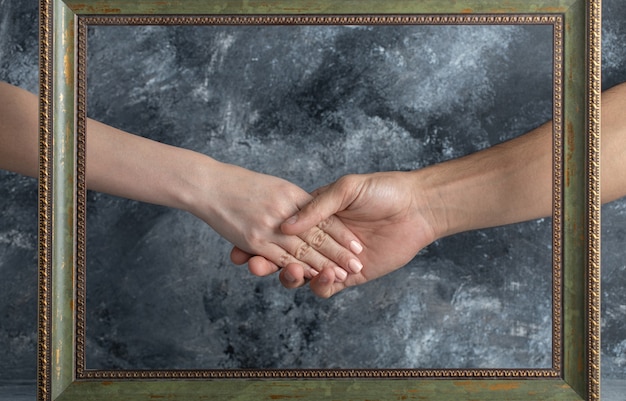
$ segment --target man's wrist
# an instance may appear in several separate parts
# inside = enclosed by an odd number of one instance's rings
[[[440,165],[434,165],[419,170],[411,171],[413,186],[412,186],[414,202],[422,216],[429,224],[434,236],[433,240],[435,240],[449,235],[451,228],[451,223],[449,214],[447,209],[450,201],[447,196],[449,192],[446,187],[445,180],[441,176]]]

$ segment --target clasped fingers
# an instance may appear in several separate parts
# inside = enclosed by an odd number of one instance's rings
[[[343,272],[337,271],[338,276],[340,279],[344,278],[345,273],[356,273],[360,272],[363,266],[356,255],[351,251],[337,242],[328,232],[318,226],[316,226],[299,235],[302,240],[312,248],[334,262],[342,268]],[[332,217],[324,221],[322,227],[329,229],[333,224]]]

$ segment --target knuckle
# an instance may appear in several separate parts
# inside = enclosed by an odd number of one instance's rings
[[[289,254],[285,253],[283,253],[279,258],[278,265],[280,268],[284,268],[285,267],[289,264],[291,259]]]
[[[312,246],[316,249],[320,249],[328,239],[328,234],[321,230],[318,230],[311,238],[311,246]]]
[[[315,218],[321,221],[325,219],[324,210],[324,205],[321,197],[314,197],[305,208],[308,209],[308,213]]]
[[[348,266],[348,262],[351,256],[348,252],[342,249],[340,249],[334,253],[333,260],[337,262],[340,266]],[[346,270],[348,269],[344,268],[342,269]]]
[[[327,259],[321,263],[321,270],[329,269],[333,269],[334,270],[338,268],[339,268],[335,263]]]
[[[244,238],[248,245],[254,249],[256,249],[261,246],[266,242],[265,236],[258,230],[254,229],[252,229],[248,231],[248,232],[244,234]]]
[[[320,206],[320,201],[318,197],[313,197],[310,201],[308,205],[308,207],[314,210],[318,209]]]
[[[333,216],[331,216],[321,221],[318,225],[319,228],[323,231],[327,231],[332,227],[334,223],[334,219]]]
[[[306,243],[302,243],[296,250],[294,253],[294,257],[299,260],[303,260],[310,252],[310,245]]]
[[[359,177],[357,176],[359,175],[351,174],[347,174],[349,175],[342,176],[337,182],[337,184],[340,188],[347,189],[351,188],[357,181]]]

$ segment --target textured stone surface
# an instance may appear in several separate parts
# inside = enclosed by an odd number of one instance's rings
[[[289,179],[309,190],[348,173],[417,168],[488,147],[526,131],[551,118],[551,88],[550,39],[545,27],[491,27],[302,28],[102,27],[90,31],[89,114],[94,118],[137,134],[205,153],[216,158]],[[550,219],[456,235],[429,246],[404,269],[328,300],[318,300],[306,290],[284,290],[274,278],[257,278],[228,261],[230,246],[205,224],[182,212],[89,192],[88,215],[88,368],[117,368],[492,367],[550,367],[551,359]],[[0,291],[0,380],[29,380],[35,376],[36,310],[36,181],[0,172]],[[626,200],[607,205],[603,210],[603,376],[622,379],[626,372],[626,270],[623,247],[626,236]],[[0,2],[0,79],[37,91],[37,2]],[[615,0],[604,2],[604,83],[607,88],[626,79],[626,51],[621,43],[626,29],[626,4]]]
[[[280,176],[312,189],[346,173],[417,168],[495,144],[549,119],[551,111],[551,42],[547,27],[419,27],[403,28],[253,27],[245,28],[167,27],[94,28],[90,37],[90,110],[93,117],[134,132],[207,153],[219,159]],[[268,367],[550,367],[550,226],[547,220],[510,228],[471,233],[435,243],[401,272],[325,301],[315,299],[308,291],[283,291],[275,280],[253,278],[227,261],[230,246],[192,216],[93,194],[88,225],[90,262],[88,268],[89,351],[94,367]],[[530,84],[538,89],[529,96],[515,96]]]

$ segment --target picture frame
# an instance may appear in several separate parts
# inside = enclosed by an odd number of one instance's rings
[[[162,1],[40,0],[40,146],[39,203],[39,327],[37,399],[42,400],[146,400],[156,398],[193,400],[210,399],[332,399],[353,400],[376,399],[521,399],[592,400],[600,398],[600,168],[599,164],[600,122],[600,0],[557,0],[527,1],[451,0],[327,1],[283,0],[239,2],[190,0]],[[553,366],[548,369],[503,369],[231,370],[114,371],[89,370],[84,367],[86,196],[85,173],[86,87],[86,27],[94,25],[168,25],[187,24],[252,25],[482,24],[551,24],[554,28],[553,215]]]

